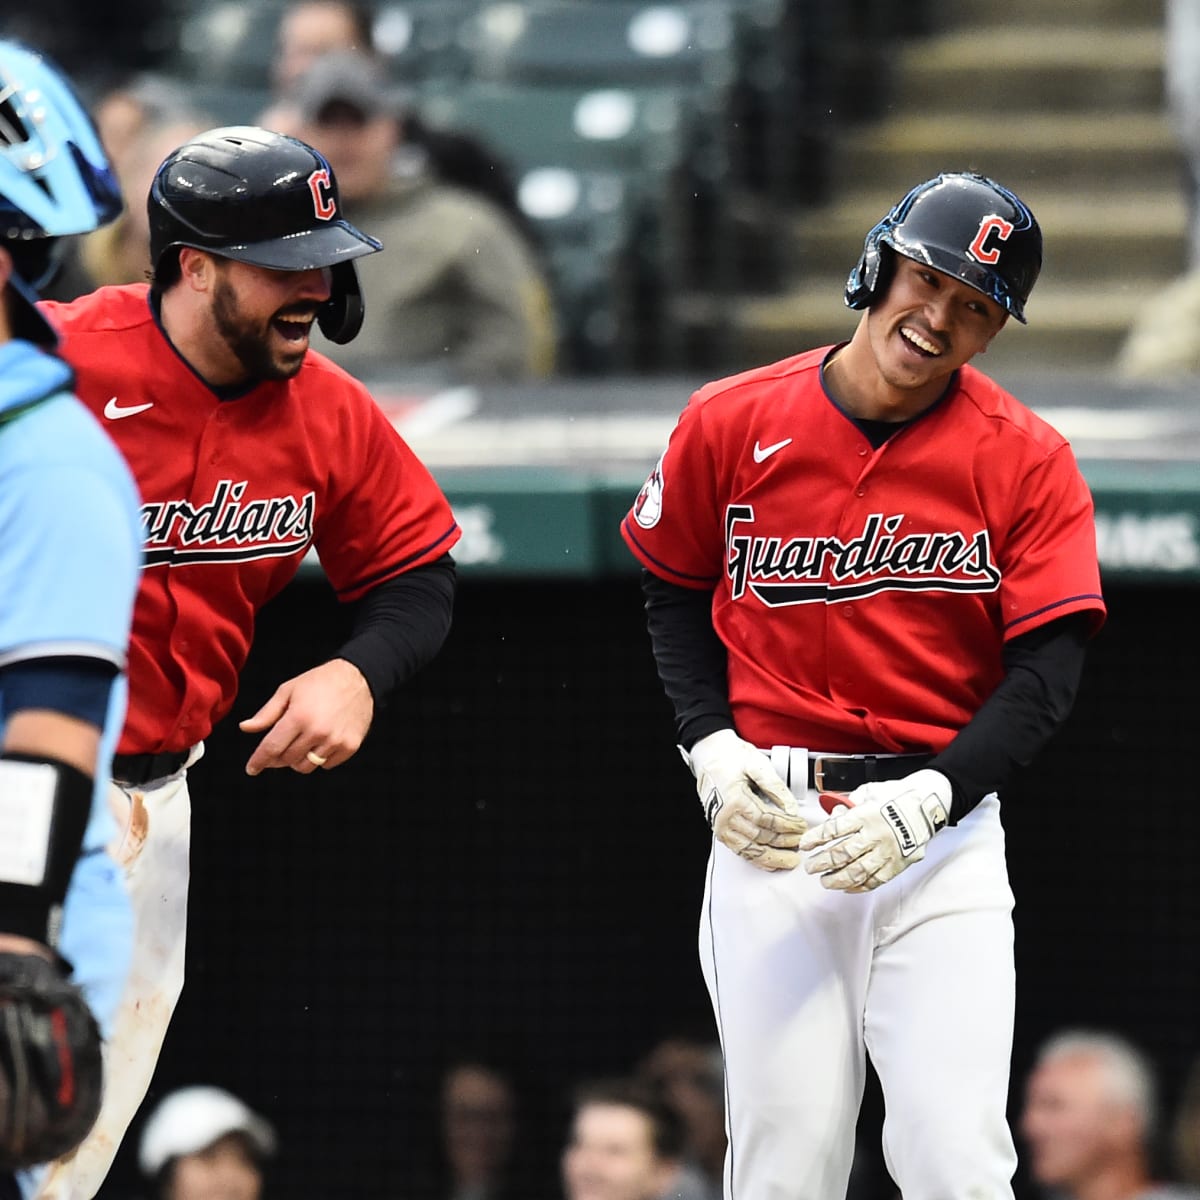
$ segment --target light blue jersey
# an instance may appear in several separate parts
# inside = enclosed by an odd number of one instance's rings
[[[0,666],[37,659],[66,656],[96,658],[123,668],[141,559],[141,533],[137,490],[123,459],[90,413],[70,393],[72,373],[60,360],[21,340],[0,344]],[[103,850],[117,830],[107,802],[108,765],[124,718],[126,691],[123,674],[112,687],[91,813],[82,854],[68,890],[59,950],[74,966],[74,974],[106,1035],[127,971],[132,942],[132,923],[122,873]],[[3,695],[0,691],[0,728],[4,718]]]

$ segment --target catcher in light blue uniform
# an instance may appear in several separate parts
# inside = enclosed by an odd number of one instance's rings
[[[139,500],[131,475],[108,437],[72,393],[72,372],[55,353],[58,337],[34,307],[37,286],[53,271],[57,238],[89,231],[118,215],[120,194],[90,121],[66,80],[38,53],[0,40],[0,1196],[32,1193],[43,1163],[67,1153],[86,1135],[98,1112],[102,1078],[101,1038],[119,999],[131,952],[132,924],[122,873],[105,849],[117,831],[107,803],[108,765],[125,710],[124,664],[141,555]]]

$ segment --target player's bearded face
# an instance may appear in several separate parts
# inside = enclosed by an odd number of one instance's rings
[[[229,261],[221,266],[212,290],[212,316],[217,332],[250,378],[279,380],[291,378],[299,371],[308,348],[312,324],[320,307],[329,297],[328,272],[317,271],[295,272],[271,271]]]

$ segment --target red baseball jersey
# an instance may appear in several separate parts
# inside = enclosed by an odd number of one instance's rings
[[[658,463],[621,526],[626,544],[645,567],[671,583],[714,591],[713,624],[728,653],[728,691],[738,732],[757,745],[785,744],[833,752],[942,750],[1001,681],[1003,641],[1071,612],[1089,612],[1097,629],[1103,619],[1092,500],[1066,439],[986,377],[967,365],[946,397],[876,449],[825,392],[820,371],[828,346],[709,385],[694,393]]]
[[[130,700],[120,753],[180,751],[205,738],[232,705],[251,641],[256,612],[295,575],[310,544],[316,546],[323,568],[340,598],[352,602],[381,581],[442,556],[461,534],[441,490],[360,383],[312,350],[294,379],[260,383],[233,399],[222,400],[196,375],[168,342],[149,306],[147,285],[105,288],[71,303],[44,306],[63,336],[62,353],[77,373],[77,394],[100,419],[125,456],[141,489],[146,555],[135,611],[129,659]]]

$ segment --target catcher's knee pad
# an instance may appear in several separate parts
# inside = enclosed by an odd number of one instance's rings
[[[0,1169],[12,1170],[51,1161],[73,1151],[91,1130],[100,1110],[103,1074],[102,1043],[99,1028],[80,989],[64,976],[62,963],[34,955],[0,953]]]

